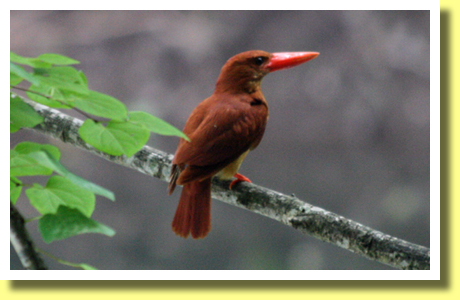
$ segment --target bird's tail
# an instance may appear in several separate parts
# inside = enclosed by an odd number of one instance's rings
[[[204,238],[209,232],[211,228],[211,177],[202,181],[195,181],[185,184],[184,184],[177,209],[172,224],[172,228],[175,233],[183,238],[187,238],[190,233],[193,238]]]

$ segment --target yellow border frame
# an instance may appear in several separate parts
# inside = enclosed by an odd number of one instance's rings
[[[112,281],[73,281],[48,282],[42,281],[27,282],[21,281],[0,281],[0,294],[3,299],[67,299],[94,299],[103,297],[109,299],[151,299],[156,296],[160,299],[239,299],[296,299],[333,297],[337,299],[372,299],[376,298],[393,299],[409,298],[414,299],[432,298],[441,299],[450,299],[460,297],[458,279],[459,261],[458,256],[459,237],[458,233],[460,218],[453,216],[459,209],[458,196],[460,189],[458,184],[452,184],[459,181],[459,160],[453,155],[460,152],[459,120],[454,117],[459,115],[460,104],[453,99],[458,100],[459,87],[458,80],[459,65],[456,53],[460,53],[459,46],[460,0],[441,0],[441,67],[445,69],[441,71],[441,224],[441,281],[343,281],[331,282],[305,281],[273,282],[247,281],[217,282],[177,281],[173,282],[155,281]]]

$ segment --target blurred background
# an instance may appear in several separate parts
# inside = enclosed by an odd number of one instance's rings
[[[82,61],[77,67],[85,72],[91,89],[112,95],[126,104],[129,110],[144,110],[182,129],[192,109],[202,100],[211,95],[221,67],[229,57],[246,50],[259,49],[271,52],[298,51],[317,51],[322,54],[316,59],[298,67],[268,75],[263,81],[262,89],[270,107],[270,118],[263,141],[246,159],[240,171],[255,183],[288,194],[294,194],[302,200],[396,237],[429,247],[430,179],[430,96],[429,11],[109,11],[11,11],[11,29],[10,50],[24,56],[37,56],[43,53],[59,53]],[[212,205],[212,231],[204,240],[183,239],[175,236],[170,227],[180,192],[167,196],[167,183],[120,166],[30,130],[23,130],[11,136],[11,147],[24,140],[54,144],[62,150],[61,162],[71,171],[116,193],[116,203],[99,197],[93,218],[115,229],[117,233],[113,238],[91,234],[74,237],[47,245],[40,238],[35,221],[27,225],[37,246],[63,259],[90,264],[102,269],[391,269],[386,266],[366,259],[334,246],[300,234],[294,230],[268,218],[216,201]],[[178,142],[177,138],[152,135],[148,145],[173,154]],[[18,202],[18,209],[27,218],[39,215],[22,195]],[[23,268],[11,247],[11,269]],[[45,257],[50,269],[68,268]],[[73,112],[65,111],[74,116],[84,118]]]

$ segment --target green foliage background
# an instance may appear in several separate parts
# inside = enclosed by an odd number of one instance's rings
[[[45,120],[14,91],[24,90],[29,99],[47,106],[59,109],[74,109],[87,118],[79,130],[80,138],[97,149],[114,156],[131,156],[141,149],[148,140],[151,132],[164,135],[178,136],[188,140],[182,132],[166,122],[150,114],[138,111],[130,112],[123,103],[113,97],[89,89],[85,74],[71,66],[79,63],[78,61],[62,55],[50,53],[42,54],[34,58],[21,56],[11,51],[10,56],[10,132],[14,133],[23,128],[31,128],[39,125]],[[96,233],[113,236],[116,232],[109,227],[94,220],[91,217],[96,205],[96,194],[114,201],[115,197],[112,192],[94,183],[88,181],[68,171],[60,161],[61,154],[59,148],[52,145],[24,141],[14,146],[10,153],[10,204],[15,205],[23,189],[31,204],[40,215],[33,220],[38,219],[38,229],[46,244],[84,233]],[[32,182],[25,183],[32,176],[50,176],[45,186]],[[60,260],[64,263],[85,269],[93,269],[93,267],[83,264],[73,264]]]

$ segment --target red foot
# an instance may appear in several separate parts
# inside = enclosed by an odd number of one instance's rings
[[[237,177],[237,179],[231,182],[229,188],[230,189],[232,189],[233,186],[239,182],[247,182],[251,183],[251,180],[246,177],[245,176],[238,173],[237,172],[234,176],[236,179]]]

